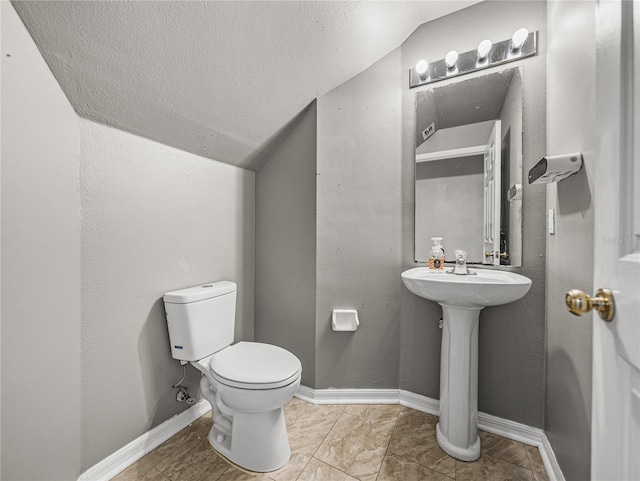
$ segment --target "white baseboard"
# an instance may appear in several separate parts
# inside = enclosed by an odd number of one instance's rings
[[[434,415],[439,415],[439,400],[434,399],[407,391],[396,389],[314,389],[301,385],[295,396],[313,404],[399,404],[423,412]],[[565,481],[564,477],[546,435],[543,430],[481,412],[478,412],[478,427],[483,430],[526,444],[538,447],[549,477],[550,481]]]
[[[534,446],[539,447],[545,434],[542,429],[532,427],[519,423],[501,418],[486,413],[478,412],[478,427],[483,430],[515,441]]]
[[[398,389],[329,389],[315,390],[306,386],[301,385],[298,390],[295,396],[308,402],[315,404],[398,404]]]
[[[398,393],[398,403],[403,406],[432,415],[439,416],[439,401],[425,396],[413,393],[409,391],[399,390]]]
[[[98,463],[80,475],[77,481],[104,481],[110,479],[134,463],[138,460],[210,410],[212,406],[203,398],[190,408],[164,422],[140,436],[125,446]]]
[[[543,462],[548,474],[550,481],[565,481],[565,479],[554,453],[552,448],[546,435],[544,435],[539,448]]]

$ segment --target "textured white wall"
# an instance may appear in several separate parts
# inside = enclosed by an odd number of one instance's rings
[[[2,364],[2,480],[67,480],[77,478],[80,472],[80,205],[77,187],[78,175],[78,121],[74,112],[10,3],[0,1],[2,46],[2,167],[1,201],[2,239],[2,326],[1,330]]]
[[[82,407],[83,470],[91,466],[138,436],[188,407],[177,403],[171,385],[180,379],[182,368],[171,358],[162,295],[167,291],[223,279],[238,282],[236,339],[253,340],[254,196],[254,173],[185,152],[86,120],[80,120],[80,189],[82,208]],[[186,383],[194,395],[198,390],[199,372],[192,368]]]

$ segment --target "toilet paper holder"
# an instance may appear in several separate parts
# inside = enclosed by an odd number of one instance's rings
[[[332,313],[332,320],[331,322],[333,331],[356,331],[359,325],[359,321],[358,314],[357,310],[353,309],[334,309]]]

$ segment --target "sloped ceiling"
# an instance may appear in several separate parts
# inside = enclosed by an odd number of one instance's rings
[[[304,1],[269,2],[253,1],[22,1],[13,3],[78,115],[187,151],[240,167],[256,169],[293,123],[297,115],[315,98],[351,78],[400,45],[419,25],[477,2],[444,0],[415,2],[391,1],[326,2]]]

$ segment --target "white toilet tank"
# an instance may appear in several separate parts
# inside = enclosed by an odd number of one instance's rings
[[[169,292],[163,295],[170,339],[172,357],[179,360],[194,361],[204,358],[232,344],[234,339],[236,297],[237,287],[234,282],[223,281],[212,283]]]

